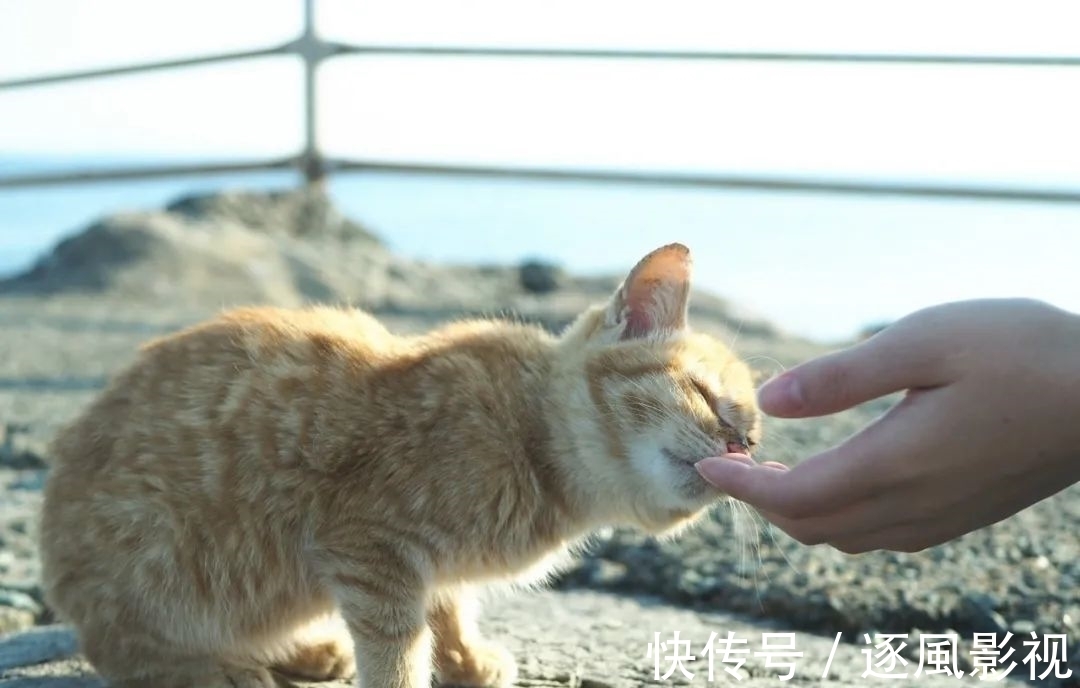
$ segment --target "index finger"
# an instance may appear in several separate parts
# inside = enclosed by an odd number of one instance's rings
[[[952,381],[948,363],[955,344],[950,342],[940,321],[945,316],[934,310],[928,310],[902,320],[865,341],[843,350],[827,354],[798,365],[763,385],[759,392],[759,402],[763,411],[773,416],[794,418],[828,415],[892,393],[909,389],[931,387]]]
[[[910,478],[909,459],[919,448],[920,433],[911,428],[928,427],[932,421],[927,404],[902,404],[838,446],[811,457],[786,471],[763,465],[751,465],[723,458],[707,459],[698,464],[698,470],[707,480],[726,493],[759,509],[789,519],[796,519],[827,515],[862,500],[874,497]]]

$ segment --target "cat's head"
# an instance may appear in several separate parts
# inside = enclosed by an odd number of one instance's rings
[[[593,483],[587,490],[608,514],[652,532],[666,531],[688,521],[724,495],[702,479],[693,465],[700,459],[733,451],[748,453],[759,440],[760,422],[751,370],[721,340],[691,331],[688,321],[691,263],[690,251],[681,244],[670,244],[648,254],[631,271],[607,303],[588,310],[564,333],[561,343],[571,417],[566,418],[575,448],[576,477]]]

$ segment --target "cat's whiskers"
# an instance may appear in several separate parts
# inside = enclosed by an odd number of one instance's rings
[[[754,537],[758,537],[758,533],[754,522],[745,520],[745,504],[734,498],[729,498],[730,509],[733,517],[733,528],[738,539],[739,549],[739,565],[738,570],[740,576],[745,576],[747,571],[747,549],[752,543],[747,531],[752,528]],[[755,585],[756,583],[756,571],[755,573]]]
[[[732,350],[736,349],[737,342],[740,335],[746,319],[745,317],[740,319],[736,330],[731,340],[728,345]]]
[[[762,595],[761,575],[764,574],[766,580],[770,580],[768,569],[764,566],[761,551],[761,530],[770,528],[767,523],[763,525],[758,516],[746,503],[739,502],[740,508],[744,513],[748,515],[754,531],[754,538],[751,544],[757,557],[758,566],[754,569],[754,580],[755,592],[758,598],[759,605],[763,606]]]
[[[774,357],[762,354],[755,354],[745,358],[744,362],[748,365],[760,360],[769,362],[774,364],[775,366],[770,377],[776,376],[778,373],[786,372],[788,368],[784,364]]]
[[[769,521],[752,510],[748,507],[746,508],[752,512],[756,518],[760,518],[765,530],[768,534],[778,552],[779,552],[792,571],[798,574],[802,573],[788,557],[781,542],[777,539],[774,531],[775,527]]]
[[[777,358],[764,354],[752,354],[744,358],[743,361],[748,364],[761,360],[773,363],[778,368],[782,371],[786,371],[787,367]]]

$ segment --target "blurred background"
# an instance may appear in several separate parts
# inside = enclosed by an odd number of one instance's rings
[[[619,273],[654,245],[679,240],[696,253],[698,284],[800,336],[836,341],[930,303],[980,296],[1032,296],[1080,311],[1076,258],[1080,253],[1080,53],[1076,36],[1080,8],[1073,2],[734,2],[518,1],[316,0],[312,27],[328,42],[367,47],[324,60],[316,71],[313,132],[322,157],[359,163],[329,175],[327,187],[335,204],[403,256],[450,263],[511,262],[540,257],[578,273]],[[298,54],[277,54],[82,80],[30,83],[35,77],[252,51],[287,43],[304,30],[304,0],[189,0],[179,4],[129,0],[0,0],[0,177],[25,183],[0,185],[0,275],[24,271],[56,242],[112,211],[155,209],[181,195],[225,189],[286,189],[303,182],[297,168],[70,183],[29,184],[25,177],[146,166],[279,162],[305,149],[304,65]],[[537,176],[445,173],[447,167],[542,170]],[[552,178],[573,171],[604,172],[600,181]],[[655,57],[616,55],[620,51],[655,52]]]

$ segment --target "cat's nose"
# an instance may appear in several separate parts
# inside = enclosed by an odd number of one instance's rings
[[[730,454],[732,453],[750,455],[750,451],[745,443],[738,441],[728,441],[726,445],[726,452]]]

